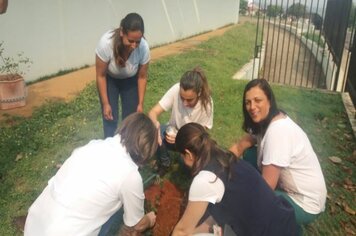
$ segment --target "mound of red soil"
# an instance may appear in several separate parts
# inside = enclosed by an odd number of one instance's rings
[[[184,192],[179,189],[173,184],[170,181],[166,180],[161,184],[163,185],[157,184],[152,185],[145,190],[145,194],[147,203],[148,210],[156,210],[156,223],[152,231],[152,235],[157,236],[165,236],[170,235],[182,214],[186,205],[184,199]]]

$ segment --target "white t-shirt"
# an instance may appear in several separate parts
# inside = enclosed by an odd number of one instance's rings
[[[183,102],[179,94],[180,86],[179,82],[170,88],[161,99],[159,102],[159,104],[165,111],[172,110],[170,119],[169,124],[179,129],[185,124],[193,122],[198,123],[207,128],[211,129],[213,125],[213,101],[211,97],[211,106],[208,104],[206,112],[199,99],[195,107],[191,108],[184,106]]]
[[[282,167],[278,185],[279,188],[286,192],[293,199],[295,203],[301,207],[307,212],[313,214],[317,214],[324,211],[327,191],[322,171],[317,157],[306,134],[299,126],[288,117],[271,122],[262,140],[258,138],[258,158],[257,162],[259,166],[272,164],[277,166]]]
[[[224,184],[221,179],[216,176],[213,172],[204,170],[198,173],[194,178],[190,187],[189,194],[189,201],[205,201],[209,202],[213,204],[218,203],[222,200],[225,191],[225,187]]]
[[[101,227],[109,218],[123,206],[124,208],[124,221],[127,226],[135,226],[144,215],[144,196],[142,179],[137,166],[132,160],[130,156],[120,142],[120,137],[117,135],[105,140],[93,140],[86,145],[75,150],[58,171],[55,176],[50,179],[47,186],[30,208],[25,227],[25,235],[31,236],[46,235],[46,236],[81,235],[97,235]]]
[[[112,36],[114,32],[112,29],[103,35],[99,41],[95,52],[98,57],[104,62],[109,63],[108,68],[108,73],[112,78],[122,79],[129,78],[135,75],[138,71],[139,65],[143,65],[148,63],[150,59],[150,50],[147,42],[142,36],[140,44],[132,51],[126,63],[125,67],[120,67],[116,64],[114,56],[113,47],[113,40]]]

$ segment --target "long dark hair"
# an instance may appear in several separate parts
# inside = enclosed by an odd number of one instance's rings
[[[188,123],[181,127],[178,132],[175,141],[176,149],[180,154],[185,154],[188,149],[195,157],[195,161],[192,167],[192,175],[194,176],[210,164],[215,163],[217,164],[218,168],[213,171],[219,177],[223,177],[226,172],[230,173],[230,168],[231,162],[235,161],[235,157],[232,153],[221,148],[217,145],[216,141],[211,138],[209,134],[203,126],[197,123]]]
[[[148,158],[153,156],[157,149],[158,143],[157,144],[158,136],[158,131],[157,129],[149,117],[145,114],[136,112],[126,117],[121,123],[116,133],[120,134],[121,140],[121,144],[124,146],[134,162],[139,165],[143,164]]]
[[[269,125],[274,117],[279,114],[280,110],[278,109],[274,94],[267,80],[263,79],[254,79],[250,81],[249,81],[245,87],[243,97],[242,107],[243,111],[244,120],[242,128],[247,132],[254,134],[259,134],[263,136],[265,133]],[[255,123],[251,118],[246,108],[246,94],[251,88],[255,87],[257,86],[263,91],[270,103],[270,109],[268,114],[266,118],[262,121],[258,123]]]
[[[207,79],[203,71],[200,67],[195,67],[193,70],[187,71],[184,73],[180,80],[180,87],[184,90],[193,90],[198,96],[202,104],[202,105],[206,112],[209,110],[207,108],[209,104],[211,107],[211,91],[209,87]]]
[[[142,18],[139,14],[135,13],[129,13],[126,17],[121,20],[120,27],[114,30],[114,34],[112,35],[113,43],[113,49],[115,61],[119,66],[124,67],[125,65],[125,61],[123,57],[125,48],[123,43],[122,38],[120,35],[120,31],[125,34],[128,34],[129,31],[140,31],[144,36],[144,22]]]

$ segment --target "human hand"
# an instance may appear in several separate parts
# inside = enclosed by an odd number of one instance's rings
[[[108,105],[103,105],[103,113],[104,119],[109,120],[113,120],[112,110],[110,104],[106,104]]]
[[[146,214],[147,218],[148,217],[150,224],[149,222],[149,227],[151,228],[155,225],[156,221],[156,213],[155,215],[154,211],[152,211]]]
[[[240,157],[241,156],[241,152],[239,151],[238,144],[236,143],[232,145],[229,149],[229,151],[231,151],[236,157]]]
[[[165,138],[167,142],[167,143],[171,144],[175,144],[175,140],[176,136],[174,135],[172,135],[166,134]]]
[[[143,111],[143,104],[138,104],[136,111],[142,113]]]
[[[168,125],[165,132],[166,133],[165,138],[167,142],[171,144],[175,144],[175,139],[178,131],[177,130],[175,127],[176,126]]]

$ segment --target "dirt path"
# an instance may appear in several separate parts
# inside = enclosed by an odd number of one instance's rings
[[[295,35],[284,29],[280,29],[278,25],[266,24],[265,34],[266,48],[265,63],[263,77],[268,78],[268,80],[272,82],[312,88],[320,88],[324,87],[321,78],[325,77],[320,66],[315,57],[310,50],[305,47]]]
[[[52,79],[33,84],[27,87],[28,93],[26,106],[9,110],[0,110],[0,120],[1,120],[8,116],[18,116],[31,117],[33,110],[37,107],[39,107],[47,101],[54,101],[59,100],[70,101],[91,82],[95,80],[95,66],[91,66],[62,76],[52,78]],[[183,40],[170,44],[155,48],[151,50],[151,62],[169,55],[181,53],[188,49],[189,49],[210,38],[216,36],[220,36],[233,26],[221,28],[207,33]]]

